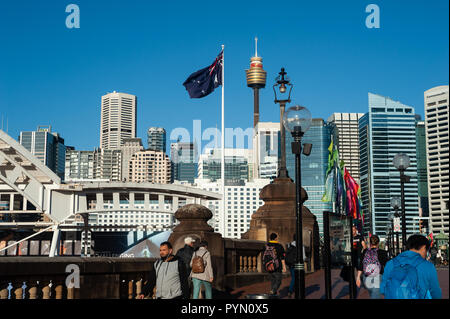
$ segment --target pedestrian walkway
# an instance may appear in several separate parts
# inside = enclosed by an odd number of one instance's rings
[[[325,299],[325,294],[324,271],[320,270],[313,273],[307,274],[305,280],[306,299]],[[349,299],[349,287],[348,282],[343,281],[339,275],[341,271],[337,269],[332,271],[332,299]],[[248,286],[242,287],[230,292],[229,297],[234,298],[242,299],[249,294],[256,294],[267,293],[270,289],[270,282],[264,282],[262,283],[255,284]],[[449,299],[449,268],[438,268],[438,275],[440,284],[442,291],[442,299]],[[290,281],[290,277],[288,277],[283,279],[279,294],[279,298],[284,299],[288,299],[288,289]],[[362,288],[358,290],[357,299],[369,299],[369,295],[367,289]]]

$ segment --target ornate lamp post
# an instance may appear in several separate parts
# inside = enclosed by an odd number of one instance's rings
[[[400,173],[401,195],[402,220],[402,250],[404,251],[406,248],[406,217],[405,200],[405,196],[404,183],[410,181],[410,177],[404,174],[405,170],[410,166],[410,159],[408,155],[404,153],[399,153],[394,156],[393,165],[398,169]]]
[[[292,143],[292,151],[295,155],[296,161],[295,169],[296,179],[296,247],[297,253],[295,267],[295,299],[305,299],[305,275],[303,255],[303,237],[302,208],[303,204],[301,196],[301,155],[302,149],[301,140],[304,134],[309,128],[311,124],[311,114],[307,108],[298,105],[296,106],[290,107],[283,117],[283,122],[284,126],[292,135],[294,139]],[[309,156],[310,147],[308,147],[305,153]]]
[[[281,72],[279,72],[279,76],[276,78],[276,82],[273,86],[275,97],[274,103],[280,105],[280,127],[281,157],[279,165],[278,174],[278,178],[287,178],[288,176],[286,165],[286,155],[285,132],[285,128],[283,124],[283,120],[285,111],[286,103],[291,103],[290,96],[293,86],[290,82],[290,79],[286,75],[285,69],[281,67]],[[289,90],[287,98],[282,99],[278,99],[276,87],[278,87],[281,97],[286,97],[287,86],[289,86]]]
[[[399,232],[395,232],[394,229],[394,217],[398,218],[399,217],[398,210],[401,204],[401,201],[399,197],[394,197],[392,198],[391,199],[391,206],[394,208],[395,212],[392,216],[392,214],[390,214],[391,221],[391,225],[393,232],[393,240],[394,238],[394,232],[396,236],[396,250],[395,255],[398,255],[400,250],[399,249]]]

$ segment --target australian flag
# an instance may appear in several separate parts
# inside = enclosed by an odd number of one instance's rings
[[[223,50],[216,58],[214,62],[209,66],[197,71],[193,73],[187,78],[183,84],[188,92],[191,98],[201,98],[206,96],[213,92],[215,88],[222,84],[223,53]]]

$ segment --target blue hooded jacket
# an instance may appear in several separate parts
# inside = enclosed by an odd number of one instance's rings
[[[389,278],[394,267],[394,260],[400,261],[400,264],[418,264],[417,269],[419,285],[422,291],[426,294],[433,299],[441,299],[441,290],[439,284],[436,270],[434,266],[431,262],[424,260],[420,254],[412,251],[407,251],[402,253],[392,260],[387,263],[385,267],[380,287],[380,292],[385,295],[385,287],[387,278]]]

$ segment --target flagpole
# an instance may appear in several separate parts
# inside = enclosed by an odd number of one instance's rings
[[[225,224],[226,226],[225,199],[226,201],[225,194],[226,194],[225,189],[225,145],[224,147],[225,142],[225,138],[224,115],[224,49],[225,45],[222,45],[222,103],[221,107],[222,117],[222,125],[221,146],[222,150],[221,167],[222,194],[223,195],[222,200],[222,212],[221,216],[222,230],[222,236],[225,237],[226,235],[226,231]]]

